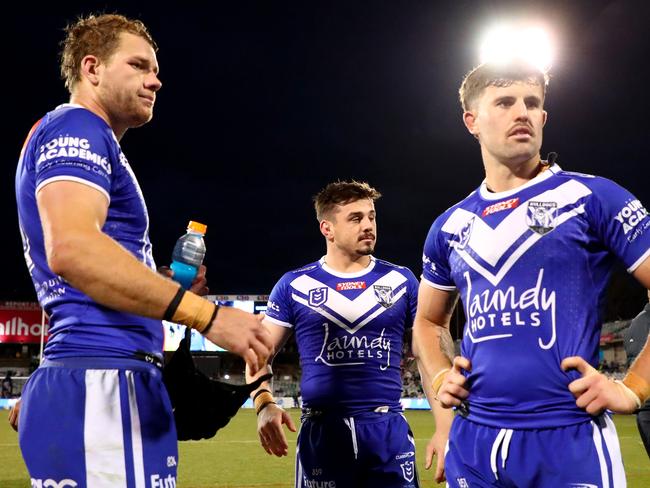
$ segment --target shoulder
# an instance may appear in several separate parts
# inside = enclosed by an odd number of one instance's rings
[[[289,271],[285,273],[278,281],[278,285],[283,284],[288,284],[303,275],[307,275],[314,272],[320,268],[320,264],[319,261],[316,261],[300,267]]]
[[[607,178],[595,175],[558,169],[555,175],[561,182],[571,182],[576,185],[580,185],[587,188],[591,194],[598,196],[604,191],[612,189],[621,189],[621,186],[615,182]]]
[[[64,127],[82,132],[95,131],[99,131],[111,133],[112,131],[106,122],[100,117],[89,110],[77,105],[69,104],[65,104],[58,107],[46,115],[48,124],[54,127]]]
[[[395,264],[385,260],[375,258],[376,265],[379,271],[383,271],[388,272],[392,270],[396,271],[401,274],[402,274],[408,278],[412,277],[415,278],[414,274],[408,267]]]

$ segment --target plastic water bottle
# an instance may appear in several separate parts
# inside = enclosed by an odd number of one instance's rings
[[[196,276],[199,268],[203,261],[205,255],[206,249],[205,243],[203,238],[207,230],[207,226],[198,222],[190,221],[187,228],[187,233],[180,237],[173,248],[171,268],[174,272],[173,279],[181,284],[183,288],[189,289],[193,280]]]

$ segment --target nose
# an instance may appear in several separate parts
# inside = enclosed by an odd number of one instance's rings
[[[145,87],[155,92],[159,90],[162,86],[162,83],[155,72],[151,71],[145,78],[144,83]]]
[[[515,114],[516,120],[528,120],[528,108],[524,100],[519,100],[513,105],[513,109]]]

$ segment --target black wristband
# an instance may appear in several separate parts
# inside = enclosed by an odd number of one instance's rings
[[[253,397],[253,399],[251,400],[255,401],[255,400],[258,396],[264,392],[267,392],[271,394],[273,393],[269,390],[265,388],[262,388],[257,391]]]
[[[217,304],[215,304],[215,307],[211,316],[209,323],[201,333],[204,335],[208,332],[217,316],[220,306]]]
[[[259,415],[260,412],[269,405],[272,404],[276,404],[276,402],[274,401],[267,401],[259,407],[260,408],[256,411],[256,415]]]
[[[172,321],[178,307],[185,293],[185,289],[181,286],[169,304],[163,316],[163,320],[168,321]]]

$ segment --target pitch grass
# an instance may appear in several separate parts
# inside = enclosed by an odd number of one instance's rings
[[[294,468],[295,434],[289,433],[290,451],[288,457],[278,458],[267,455],[259,445],[256,432],[255,416],[252,410],[244,409],[238,414],[225,429],[221,430],[213,440],[180,443],[179,488],[205,488],[209,487],[232,488],[292,488]],[[614,418],[622,448],[629,488],[646,488],[650,486],[650,463],[640,439],[633,416],[615,416]],[[31,485],[17,443],[17,436],[9,427],[4,414],[0,418],[0,488],[23,488]],[[408,411],[406,415],[416,438],[420,478],[423,486],[435,486],[431,473],[423,469],[425,446],[433,431],[433,422],[430,413],[425,411]],[[299,410],[291,410],[294,421],[299,421]]]

